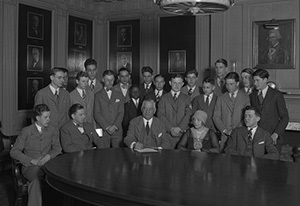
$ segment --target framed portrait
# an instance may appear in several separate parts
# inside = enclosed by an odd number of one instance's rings
[[[118,52],[117,55],[117,66],[116,70],[117,72],[120,68],[124,67],[127,68],[130,72],[131,74],[132,72],[132,53],[130,52]]]
[[[132,45],[132,27],[131,25],[122,25],[117,27],[117,46],[120,47],[131,47]]]
[[[86,59],[86,52],[84,51],[76,51],[75,49],[74,54],[74,65],[75,77],[76,75],[79,71],[84,71],[84,63]]]
[[[74,34],[74,44],[77,45],[86,46],[87,30],[87,25],[82,23],[76,22],[75,21]]]
[[[44,16],[41,14],[30,12],[28,12],[27,15],[27,37],[30,38],[36,39],[43,40],[44,36]]]
[[[276,20],[276,24],[270,24],[270,21],[259,21],[253,22],[253,65],[254,69],[295,69],[295,27],[294,29],[295,19],[289,19],[287,20]]]
[[[44,87],[43,82],[43,78],[41,77],[28,77],[27,80],[27,103],[34,103],[34,99],[36,94],[38,91],[39,90]]]
[[[168,73],[185,73],[186,71],[186,50],[170,50],[168,53]]]
[[[32,45],[28,45],[27,48],[27,71],[43,72],[43,46]]]

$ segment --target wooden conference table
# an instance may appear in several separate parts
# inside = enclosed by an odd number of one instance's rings
[[[253,206],[258,205],[283,206],[300,205],[300,164],[294,163],[227,155],[209,154],[193,151],[163,150],[156,153],[140,153],[127,149],[102,149],[61,155],[45,164],[47,182],[54,188],[75,198],[97,205],[205,205],[249,205]]]

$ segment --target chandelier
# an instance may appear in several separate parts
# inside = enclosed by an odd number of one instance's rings
[[[159,6],[161,10],[166,12],[168,13],[180,15],[202,15],[211,14],[219,12],[223,12],[227,10],[234,4],[234,0],[154,0],[154,4],[155,3]]]

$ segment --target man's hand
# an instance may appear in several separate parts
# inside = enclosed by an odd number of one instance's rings
[[[114,125],[107,127],[106,131],[107,131],[109,135],[113,135],[117,130],[117,127]]]
[[[273,133],[271,136],[271,138],[273,141],[274,145],[278,144],[277,143],[278,135],[277,133]]]
[[[38,166],[42,166],[47,162],[50,160],[51,156],[48,154],[46,155],[41,159],[40,160],[38,163]]]
[[[134,146],[134,149],[143,149],[144,148],[142,143],[138,142],[136,142]]]
[[[179,127],[175,127],[171,128],[170,132],[171,130],[171,135],[174,137],[179,137],[181,135],[182,131]]]
[[[38,165],[38,164],[41,159],[42,158],[37,158],[39,159],[32,159],[30,163],[34,165]]]

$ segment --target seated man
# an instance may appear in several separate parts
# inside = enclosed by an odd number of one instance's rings
[[[84,107],[80,104],[73,104],[69,110],[69,115],[70,119],[60,130],[61,139],[61,143],[63,151],[67,153],[72,152],[93,149],[93,143],[97,144],[97,148],[104,148],[105,146],[103,141],[98,135],[94,128],[93,124],[88,122],[84,122],[85,116],[85,111]]]
[[[228,142],[228,144],[225,150],[226,153],[230,154],[248,156],[267,158],[276,160],[279,159],[279,155],[278,151],[274,145],[270,135],[267,131],[266,131],[257,125],[260,120],[260,113],[258,109],[254,107],[248,106],[245,108],[244,119],[246,126],[240,127],[233,130]]]
[[[166,149],[170,148],[171,146],[169,142],[166,137],[166,133],[164,123],[153,115],[156,111],[156,108],[154,100],[144,100],[142,106],[142,115],[135,118],[130,122],[129,129],[127,135],[124,140],[125,144],[129,147],[133,149],[140,149],[152,147],[158,147]]]
[[[11,157],[15,159],[20,161],[23,166],[22,171],[23,176],[30,182],[28,186],[28,205],[42,206],[42,197],[41,193],[40,182],[44,175],[43,166],[46,162],[55,157],[61,153],[61,147],[59,141],[59,134],[57,129],[49,124],[50,120],[50,111],[47,105],[43,104],[39,104],[35,106],[34,111],[35,122],[31,125],[27,127],[23,128],[21,133],[16,140],[15,144],[10,153]]]

